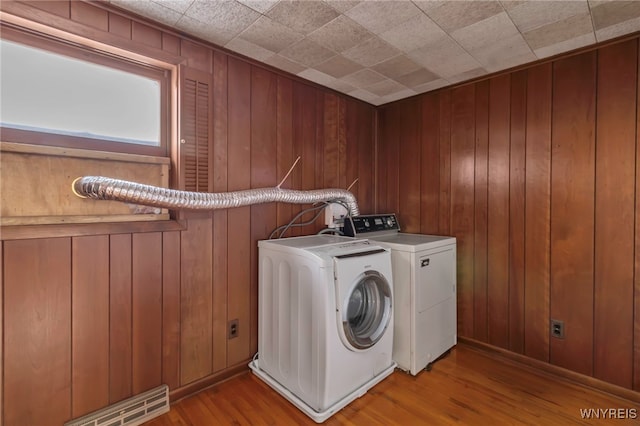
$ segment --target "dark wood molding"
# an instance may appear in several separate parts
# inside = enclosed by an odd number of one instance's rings
[[[226,381],[234,377],[249,371],[248,365],[251,359],[246,360],[246,361],[227,368],[217,373],[208,376],[176,389],[170,391],[170,401],[172,403],[208,388]]]
[[[141,233],[171,231],[178,231],[186,229],[186,223],[173,220],[168,220],[164,221],[127,222],[117,223],[66,224],[9,226],[0,227],[0,240],[4,241],[11,240],[16,240],[84,236],[110,234]]]
[[[608,383],[598,379],[575,372],[561,367],[532,358],[465,337],[459,336],[458,343],[471,347],[488,355],[497,361],[502,362],[507,362],[529,370],[559,378],[580,384],[607,393],[623,398],[636,403],[640,403],[640,392],[638,392]]]

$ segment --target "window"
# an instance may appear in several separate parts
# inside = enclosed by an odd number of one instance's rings
[[[144,64],[108,53],[62,41],[12,31],[4,32],[0,43],[1,65],[0,72],[0,121],[3,141],[18,142],[161,156],[168,156],[170,111],[170,70]]]

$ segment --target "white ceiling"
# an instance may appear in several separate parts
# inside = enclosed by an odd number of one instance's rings
[[[419,1],[397,0],[393,1],[227,0],[110,0],[113,4],[207,41],[375,105],[379,105],[557,54],[640,30],[640,1],[594,0],[536,1]]]

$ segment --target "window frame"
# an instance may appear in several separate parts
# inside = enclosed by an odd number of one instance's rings
[[[175,84],[177,71],[175,65],[148,58],[94,41],[83,39],[79,41],[77,37],[65,38],[42,33],[21,27],[17,27],[0,22],[1,38],[32,47],[124,71],[159,81],[160,85],[160,146],[120,142],[104,139],[88,138],[4,127],[0,126],[0,140],[7,142],[13,142],[69,148],[74,148],[162,157],[171,157],[175,128]]]

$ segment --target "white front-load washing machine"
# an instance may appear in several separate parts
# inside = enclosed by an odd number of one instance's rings
[[[367,241],[329,235],[316,235],[259,241],[259,303],[258,356],[249,365],[255,374],[315,421],[322,422],[393,372],[396,365],[392,359],[393,341],[393,287],[390,250]]]

